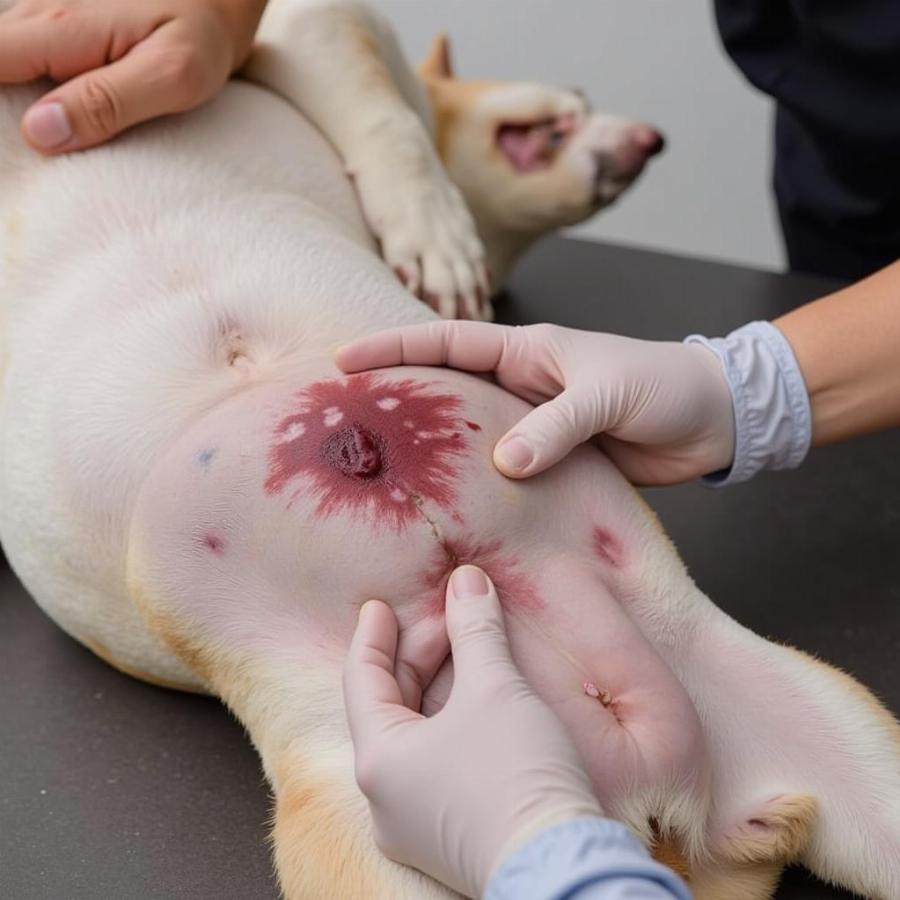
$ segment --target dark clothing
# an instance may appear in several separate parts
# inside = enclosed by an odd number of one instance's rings
[[[726,50],[752,83],[776,99],[774,186],[791,268],[856,280],[900,257],[900,0],[715,0],[717,21]]]

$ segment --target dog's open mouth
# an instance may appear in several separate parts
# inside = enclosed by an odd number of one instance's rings
[[[497,131],[496,140],[497,147],[517,172],[526,173],[542,170],[550,166],[558,153],[576,128],[576,118],[573,114],[527,123],[509,123],[500,125]]]

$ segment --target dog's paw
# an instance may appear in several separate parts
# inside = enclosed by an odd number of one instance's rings
[[[383,258],[406,288],[446,318],[490,319],[492,315],[484,250],[472,217],[459,190],[452,184],[423,130],[421,138],[407,139],[407,145],[393,159],[375,158],[360,162],[353,168],[357,189],[366,219],[379,241]]]
[[[383,257],[409,291],[419,297],[444,318],[486,319],[489,307],[489,290],[484,250],[470,213],[458,190],[441,171],[438,177],[430,177],[417,184],[410,183],[404,197],[395,195],[394,206],[379,235]]]

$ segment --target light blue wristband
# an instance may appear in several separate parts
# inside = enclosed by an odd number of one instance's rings
[[[801,464],[808,452],[811,439],[811,415],[808,392],[792,348],[780,331],[768,322],[758,321],[747,324],[723,338],[709,339],[701,335],[689,335],[683,342],[700,344],[719,356],[732,396],[735,425],[735,453],[731,468],[704,476],[703,481],[710,486],[724,486],[748,480],[761,470],[795,468]]]
[[[537,835],[514,852],[493,874],[483,894],[483,900],[690,900],[690,895],[684,883],[673,871],[655,861],[621,823],[600,817],[584,817],[563,822]]]

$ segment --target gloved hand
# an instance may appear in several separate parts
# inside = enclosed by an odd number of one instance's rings
[[[734,455],[735,425],[731,393],[720,362],[715,354],[701,345],[647,341],[545,325],[514,327],[468,322],[437,322],[384,331],[361,339],[338,350],[337,365],[347,372],[402,364],[443,365],[474,372],[493,372],[500,386],[538,405],[501,439],[494,449],[494,465],[508,477],[521,478],[537,474],[559,461],[578,444],[600,434],[599,443],[628,479],[641,484],[673,484],[728,467]]]
[[[454,665],[454,685],[445,707],[430,719],[404,705],[394,671],[398,635],[396,617],[386,604],[372,600],[363,606],[344,671],[344,691],[348,718],[355,749],[357,782],[370,803],[377,845],[387,856],[425,872],[467,896],[480,896],[494,868],[522,843],[549,826],[574,818],[602,814],[577,752],[560,720],[532,691],[511,659],[496,590],[480,569],[468,565],[454,571],[447,588],[446,618]]]
[[[64,83],[44,96],[26,112],[22,124],[23,135],[34,148],[45,153],[65,152],[100,144],[126,128],[156,116],[189,110],[213,96],[247,57],[266,0],[142,0],[130,3],[119,0],[20,0],[0,16],[0,83],[23,83],[45,76]]]

